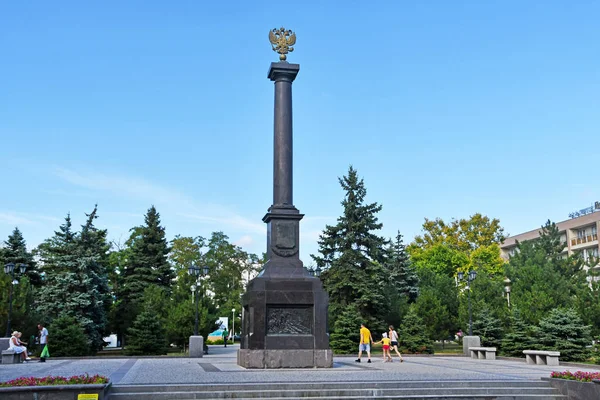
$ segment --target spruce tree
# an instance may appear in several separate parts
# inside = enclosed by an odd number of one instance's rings
[[[7,263],[15,263],[15,276],[20,276],[20,271],[17,264],[26,264],[27,268],[25,274],[29,280],[30,284],[37,287],[41,286],[42,280],[35,261],[31,252],[27,250],[26,242],[21,232],[17,226],[12,233],[4,243],[4,247],[1,249],[3,262],[2,266]]]
[[[131,237],[127,244],[131,247],[122,272],[122,278],[117,307],[118,315],[122,315],[121,333],[125,333],[135,319],[139,312],[144,291],[148,286],[155,285],[162,287],[166,293],[170,294],[175,273],[167,259],[170,249],[165,237],[165,230],[160,224],[160,216],[153,205],[148,211],[145,217],[145,225],[133,228]]]
[[[481,337],[481,343],[483,346],[494,347],[500,347],[503,330],[501,325],[501,321],[492,314],[488,307],[483,307],[476,315],[473,324],[473,334]]]
[[[403,242],[402,236],[398,230],[395,241],[391,242],[388,251],[388,258],[385,264],[390,283],[391,283],[394,290],[403,295],[407,296],[410,302],[414,302],[420,292],[418,286],[419,280],[415,270],[411,264],[409,255]]]
[[[359,332],[361,323],[359,311],[355,307],[351,306],[344,310],[336,320],[334,328],[334,333],[331,333],[330,338],[330,344],[331,348],[335,354],[350,354],[355,352],[360,339],[360,334]]]
[[[126,355],[160,355],[167,354],[167,345],[166,334],[161,322],[160,317],[150,310],[144,310],[136,318],[132,326],[128,331],[128,344],[126,350]]]
[[[513,308],[510,319],[510,330],[504,337],[501,342],[501,351],[503,355],[515,357],[523,357],[523,350],[531,349],[534,341],[532,337],[532,327],[526,325],[521,317],[521,313],[517,308]]]
[[[387,311],[382,305],[387,303],[385,295],[385,283],[387,279],[384,268],[386,240],[374,233],[383,226],[378,222],[377,213],[383,208],[376,203],[365,203],[366,189],[363,180],[359,178],[356,170],[351,165],[346,176],[340,178],[339,182],[345,193],[342,203],[343,212],[335,226],[327,225],[318,241],[320,255],[310,255],[323,271],[321,278],[330,298],[329,310],[331,323],[335,326],[335,320],[348,306],[355,305],[363,321],[370,327],[384,329],[386,324],[382,321]]]
[[[537,339],[539,344],[546,350],[552,350],[561,352],[561,359],[565,361],[585,361],[590,355],[587,346],[591,346],[591,342],[590,327],[583,324],[581,319],[574,309],[568,309],[558,308],[550,311],[549,315],[542,319],[537,330]]]
[[[89,347],[87,337],[84,329],[76,319],[63,313],[58,318],[54,319],[48,329],[52,336],[52,344],[49,348],[51,357],[69,357],[84,356],[89,353]]]
[[[101,350],[104,344],[103,337],[108,333],[107,326],[107,317],[111,302],[108,281],[107,267],[108,263],[108,251],[110,246],[107,242],[107,231],[97,229],[94,225],[94,221],[97,217],[97,205],[90,214],[86,214],[87,219],[76,241],[78,259],[89,279],[89,287],[90,303],[83,312],[91,321],[90,326],[85,327],[91,343],[91,351]]]
[[[107,333],[107,310],[110,302],[106,270],[107,252],[106,231],[97,229],[93,223],[97,216],[97,207],[89,214],[80,234],[73,232],[70,214],[65,218],[65,222],[52,237],[39,246],[39,252],[45,277],[45,281],[36,299],[36,310],[45,319],[50,321],[62,315],[74,318],[84,329],[88,344],[88,353],[93,354],[103,346],[103,336]]]
[[[399,344],[402,351],[415,354],[434,354],[433,343],[425,333],[425,326],[414,305],[409,306],[409,310],[399,328]]]

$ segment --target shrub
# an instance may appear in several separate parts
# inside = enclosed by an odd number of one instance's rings
[[[482,346],[493,347],[501,347],[502,328],[500,320],[493,315],[487,306],[481,309],[477,315],[476,319],[473,322],[473,333],[480,336]]]
[[[523,350],[530,349],[533,343],[530,330],[521,317],[520,311],[516,308],[513,308],[511,315],[510,332],[506,334],[501,343],[501,351],[503,355],[517,357],[523,357]]]
[[[48,348],[51,357],[67,357],[88,355],[90,351],[89,341],[84,329],[76,319],[65,314],[61,314],[58,318],[55,319],[48,328],[51,335],[51,340]]]
[[[582,320],[576,312],[572,309],[565,309],[560,308],[551,310],[548,316],[542,319],[537,330],[537,334],[540,345],[546,350],[551,350],[560,351],[561,357],[564,361],[579,361],[586,360],[589,356],[589,352],[586,346],[591,344],[590,331],[590,327],[583,324]]]
[[[128,330],[129,340],[125,350],[126,355],[162,355],[167,354],[167,343],[166,334],[161,324],[160,317],[147,310],[140,313],[134,322],[132,327]]]
[[[216,345],[224,345],[224,340],[222,339],[218,339],[216,340],[207,340],[207,344]],[[230,343],[229,340],[228,343]]]
[[[334,327],[334,332],[330,334],[330,346],[335,354],[346,354],[355,353],[358,348],[360,337],[360,328],[361,320],[359,312],[357,311],[355,307],[349,307],[337,317]]]
[[[405,317],[399,330],[400,341],[399,345],[403,352],[418,354],[426,353],[429,354],[433,354],[434,352],[433,344],[426,334],[425,327],[422,320],[416,311],[415,305],[411,305],[408,312]]]
[[[560,379],[573,380],[584,382],[591,382],[592,380],[596,380],[600,379],[600,372],[590,372],[576,371],[574,374],[569,371],[560,372],[556,371],[551,372],[551,377]]]
[[[86,375],[73,376],[69,377],[55,376],[49,376],[40,378],[32,377],[21,377],[5,382],[0,382],[0,387],[29,386],[44,386],[65,385],[88,384],[105,384],[109,382],[109,378],[99,375],[90,376],[86,374]]]

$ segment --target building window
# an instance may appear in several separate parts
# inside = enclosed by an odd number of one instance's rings
[[[588,252],[589,256],[596,258],[598,257],[599,251],[597,247],[595,248],[588,249]]]
[[[592,226],[591,230],[591,234],[594,235],[598,234],[597,233],[597,226],[595,225],[593,226]]]
[[[581,239],[585,237],[585,229],[581,229],[577,231],[577,236],[580,240]]]

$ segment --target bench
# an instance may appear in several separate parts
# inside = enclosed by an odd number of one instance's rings
[[[13,349],[2,350],[1,356],[2,360],[2,364],[11,364],[22,363],[22,358],[21,354],[15,352]]]
[[[527,364],[545,365],[554,366],[559,366],[559,360],[560,352],[554,351],[528,350],[524,350],[523,352],[525,355]]]
[[[478,359],[496,360],[496,348],[494,347],[469,347],[469,350],[471,358]]]

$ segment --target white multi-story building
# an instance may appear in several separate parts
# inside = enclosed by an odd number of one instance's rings
[[[571,214],[572,218],[556,224],[561,235],[561,240],[565,245],[563,252],[566,255],[580,254],[586,262],[592,257],[598,259],[600,247],[598,236],[598,231],[600,227],[600,202],[596,202],[594,206],[584,209],[579,212]],[[501,245],[501,256],[506,260],[517,251],[517,242],[521,242],[529,240],[536,239],[540,237],[541,228],[537,229],[506,238]],[[600,264],[594,267],[599,268]]]

